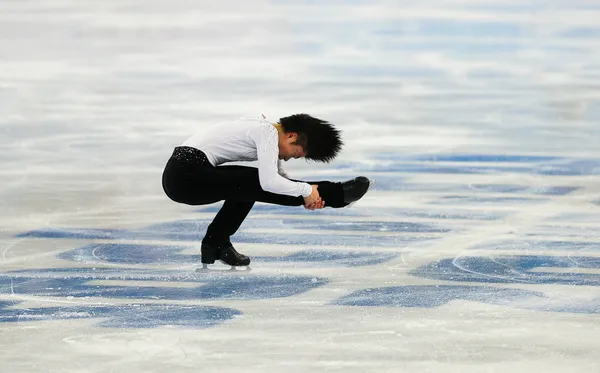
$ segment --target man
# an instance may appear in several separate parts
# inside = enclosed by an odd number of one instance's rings
[[[338,130],[329,123],[306,114],[297,114],[279,119],[279,123],[270,123],[264,116],[221,123],[198,132],[175,149],[164,170],[162,182],[165,193],[173,201],[190,205],[202,205],[224,200],[224,204],[208,228],[201,245],[201,260],[205,267],[217,260],[233,266],[248,266],[251,258],[237,252],[230,242],[230,237],[237,231],[256,201],[287,206],[303,206],[310,210],[321,209],[325,207],[342,208],[358,200],[369,190],[370,182],[366,177],[359,177],[342,183],[325,181],[305,182],[287,179],[280,162],[295,158],[304,158],[321,162],[330,162],[337,156],[343,144]],[[233,165],[222,166],[223,162],[258,161],[258,168]]]

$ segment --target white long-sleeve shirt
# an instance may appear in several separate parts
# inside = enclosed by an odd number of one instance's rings
[[[279,159],[278,132],[274,125],[261,116],[254,118],[247,118],[224,122],[204,128],[185,141],[181,145],[195,148],[205,153],[211,165],[216,166],[227,162],[250,161],[258,161],[259,182],[263,190],[277,194],[306,197],[312,193],[312,186],[306,183],[287,180]]]

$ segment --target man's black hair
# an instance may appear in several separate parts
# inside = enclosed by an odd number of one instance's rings
[[[332,161],[339,153],[343,145],[341,138],[341,132],[328,122],[311,116],[307,114],[297,114],[281,118],[279,121],[285,133],[294,132],[298,134],[298,139],[295,144],[301,145],[305,149],[307,159],[328,163]]]

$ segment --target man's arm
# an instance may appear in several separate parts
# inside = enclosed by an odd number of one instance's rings
[[[278,174],[283,177],[287,179],[290,179],[289,175],[287,173],[284,169],[283,166],[283,162],[279,159],[278,158],[277,166],[278,170]]]
[[[278,145],[278,134],[276,129],[273,127],[264,126],[248,133],[255,143],[257,151],[259,180],[262,189],[271,193],[294,196],[308,197],[312,192],[312,186],[306,183],[290,181],[283,177],[278,172],[278,156],[279,152]]]

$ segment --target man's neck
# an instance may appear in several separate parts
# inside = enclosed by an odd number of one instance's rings
[[[281,124],[279,123],[274,123],[273,125],[277,130],[280,137],[285,133],[283,129]]]
[[[278,143],[281,144],[281,142],[285,133],[280,123],[274,123],[273,126],[277,129],[278,133]]]

